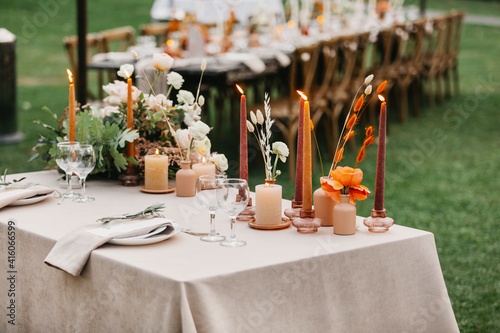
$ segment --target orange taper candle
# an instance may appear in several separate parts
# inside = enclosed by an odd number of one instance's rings
[[[127,127],[132,130],[134,129],[133,118],[133,111],[132,90],[132,80],[130,76],[128,76],[127,83],[128,87],[127,88]],[[134,142],[128,142],[127,145],[127,157],[132,157],[135,155],[134,150]]]
[[[75,91],[72,72],[68,69],[67,70],[68,78],[70,83],[69,86],[69,130],[68,134],[69,138],[69,141],[76,141],[76,120],[75,97]]]
[[[384,210],[384,198],[385,176],[385,166],[386,144],[386,127],[387,115],[386,104],[385,99],[379,94],[379,98],[382,102],[380,112],[379,129],[378,150],[377,157],[376,180],[374,207],[375,210]]]
[[[311,128],[307,125],[310,124],[310,112],[309,101],[305,99],[304,105],[303,148],[303,204],[302,209],[305,211],[312,211],[312,161],[311,138]]]
[[[236,85],[237,89],[241,92],[240,107],[240,157],[239,161],[240,167],[240,178],[248,181],[248,157],[247,134],[247,124],[246,126],[247,118],[246,97],[241,87]]]

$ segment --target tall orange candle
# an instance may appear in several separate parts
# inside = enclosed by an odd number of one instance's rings
[[[303,149],[304,145],[303,140],[304,139],[302,134],[304,131],[304,104],[307,97],[301,92],[297,90],[297,93],[301,96],[300,100],[299,109],[299,119],[297,144],[296,163],[296,172],[295,193],[294,200],[301,203],[303,199]]]
[[[240,178],[248,181],[248,158],[247,135],[247,126],[246,124],[247,120],[246,97],[242,89],[239,85],[235,85],[241,94],[240,105],[240,157],[239,161],[240,169]]]
[[[312,161],[311,138],[311,131],[310,126],[305,125],[310,123],[310,112],[309,101],[306,99],[304,103],[304,110],[303,151],[303,205],[302,207],[303,211],[312,211]]]
[[[75,91],[72,72],[68,69],[67,68],[68,79],[70,83],[69,86],[69,131],[68,135],[69,137],[69,141],[76,141],[76,120],[75,97]]]
[[[128,77],[127,82],[128,87],[127,88],[127,127],[132,130],[134,129],[133,118],[133,111],[132,90],[132,80],[129,73],[125,71]],[[134,150],[134,142],[127,142],[127,157],[131,157],[135,155]]]
[[[385,176],[385,166],[386,144],[386,127],[387,115],[386,104],[385,99],[379,94],[379,98],[382,102],[380,112],[379,129],[378,150],[377,157],[376,180],[374,207],[375,210],[384,210],[384,198]]]

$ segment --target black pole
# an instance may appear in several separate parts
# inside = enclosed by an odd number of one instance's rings
[[[86,104],[87,80],[86,47],[87,21],[87,15],[86,0],[77,0],[77,18],[78,40],[78,73],[76,85],[77,91],[77,99],[82,105]]]
[[[426,0],[420,0],[420,16],[425,16],[426,10]]]

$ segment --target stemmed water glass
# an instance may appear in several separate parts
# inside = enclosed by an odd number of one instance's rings
[[[79,197],[80,195],[72,190],[71,176],[74,170],[75,165],[78,163],[78,159],[79,157],[77,152],[80,146],[79,142],[73,141],[67,141],[65,142],[60,142],[57,144],[55,158],[57,165],[66,173],[67,191],[63,194],[62,199],[67,199],[65,198],[71,199]]]
[[[213,242],[219,242],[224,240],[226,236],[217,235],[215,228],[215,214],[218,208],[217,195],[216,195],[219,182],[225,179],[225,176],[219,175],[203,175],[198,178],[196,185],[196,196],[198,201],[203,207],[209,211],[210,215],[210,230],[208,235],[200,238],[202,241]]]
[[[236,238],[235,231],[235,224],[236,218],[240,212],[244,210],[248,203],[250,194],[249,191],[247,181],[243,179],[236,179],[225,179],[220,181],[217,191],[217,201],[220,208],[230,216],[231,226],[231,231],[229,239],[224,240],[220,244],[227,247],[238,247],[246,245],[246,242]]]
[[[91,202],[95,200],[95,198],[87,196],[86,191],[86,178],[89,173],[94,169],[96,161],[95,154],[94,150],[92,145],[86,144],[81,144],[77,152],[79,162],[75,166],[74,171],[82,181],[82,193],[80,197],[73,199],[74,202],[83,203],[87,202]]]

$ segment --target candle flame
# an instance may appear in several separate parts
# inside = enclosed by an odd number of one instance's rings
[[[72,72],[68,69],[67,70],[68,79],[70,83],[71,85],[73,82],[73,76]]]
[[[244,94],[244,92],[242,88],[237,84],[236,85],[236,86],[239,91],[243,96]]]
[[[385,102],[385,98],[381,95],[378,95],[379,100],[383,102]]]
[[[325,17],[323,15],[319,15],[317,18],[317,22],[322,25],[322,23],[323,25],[325,21]]]
[[[288,28],[292,29],[295,28],[296,24],[293,20],[289,20],[287,23]]]
[[[166,45],[169,47],[173,47],[174,45],[174,41],[172,39],[168,39],[170,40],[167,40]]]
[[[277,25],[276,27],[276,31],[280,33],[281,33],[285,30],[284,29],[283,25]]]
[[[306,101],[308,100],[307,96],[301,91],[299,90],[297,90],[297,93]]]
[[[155,155],[159,155],[159,150],[160,149],[156,148],[155,153]]]
[[[206,158],[204,155],[202,158],[202,163],[205,164],[206,162]]]

